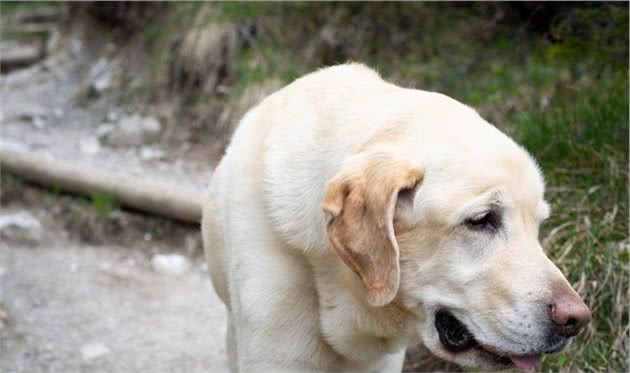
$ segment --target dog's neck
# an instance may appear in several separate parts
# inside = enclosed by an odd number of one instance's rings
[[[374,307],[368,304],[364,288],[358,276],[349,269],[333,252],[329,254],[310,258],[317,287],[319,299],[321,334],[332,348],[349,361],[369,363],[370,359],[378,360],[385,355],[401,351],[406,348],[415,329],[412,315],[395,303],[381,307]]]

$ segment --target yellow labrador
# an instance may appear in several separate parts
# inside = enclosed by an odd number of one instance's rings
[[[438,93],[402,88],[385,81],[375,72],[360,64],[344,64],[311,73],[268,97],[244,116],[205,196],[202,230],[212,282],[228,311],[227,349],[232,370],[246,372],[273,371],[401,371],[406,347],[421,342],[437,356],[464,366],[495,370],[516,366],[524,370],[540,368],[541,354],[561,351],[590,318],[590,310],[543,251],[538,241],[539,224],[549,215],[541,172],[527,152],[465,105]]]

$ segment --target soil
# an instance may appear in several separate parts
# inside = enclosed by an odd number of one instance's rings
[[[217,160],[200,151],[194,143],[183,141],[156,142],[147,145],[162,152],[163,158],[144,160],[139,156],[142,146],[122,147],[113,147],[101,145],[97,153],[87,153],[81,150],[81,143],[91,139],[97,140],[99,127],[106,123],[111,115],[121,116],[130,114],[118,106],[112,96],[105,93],[101,97],[90,98],[86,62],[75,58],[68,51],[54,55],[41,64],[0,77],[0,89],[2,96],[2,135],[0,139],[0,146],[25,149],[62,160],[67,159],[80,162],[81,167],[97,168],[116,173],[141,175],[161,181],[183,180],[187,183],[200,189],[206,185],[210,178],[212,166]],[[165,131],[172,130],[172,124],[164,123]],[[181,126],[180,132],[187,132],[185,126]]]
[[[225,308],[213,291],[200,252],[197,227],[171,222],[158,218],[117,211],[109,217],[99,216],[71,196],[55,196],[26,184],[5,182],[3,186],[3,214],[26,210],[39,221],[43,228],[43,237],[35,244],[0,239],[0,313],[6,313],[0,332],[0,372],[166,372],[227,371],[224,346]],[[178,253],[187,256],[192,264],[188,271],[180,275],[160,274],[151,268],[150,259],[156,253]],[[77,224],[70,216],[73,210],[82,213],[84,224]],[[117,238],[107,241],[108,233]],[[21,190],[21,197],[16,197],[16,189]]]
[[[40,221],[43,235],[36,243],[0,238],[0,372],[164,372],[227,371],[224,346],[225,308],[213,291],[203,260],[199,227],[143,214],[123,211],[114,206],[112,210],[100,211],[87,199],[64,195],[53,188],[41,189],[9,175],[2,175],[1,214],[26,211]],[[142,160],[139,147],[110,147],[102,144],[98,152],[88,154],[80,148],[83,140],[96,138],[99,127],[111,113],[126,114],[107,93],[85,102],[90,64],[68,51],[56,54],[39,64],[1,76],[2,105],[0,146],[25,149],[59,159],[70,159],[84,167],[96,167],[118,173],[141,175],[157,182],[179,182],[202,190],[209,180],[215,159],[209,159],[192,144],[157,142],[149,145],[164,152],[159,159]],[[157,253],[179,253],[192,262],[191,269],[180,275],[163,274],[152,270],[150,258]]]

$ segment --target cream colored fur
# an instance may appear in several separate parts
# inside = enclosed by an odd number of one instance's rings
[[[491,361],[475,350],[453,355],[440,345],[432,316],[439,307],[447,307],[469,327],[479,341],[500,351],[526,353],[542,332],[537,304],[546,302],[556,288],[573,291],[557,268],[548,260],[537,241],[538,225],[549,214],[541,173],[527,152],[483,119],[474,110],[442,94],[398,87],[381,79],[377,73],[360,64],[344,64],[311,73],[270,96],[244,116],[205,196],[202,228],[209,269],[215,290],[225,303],[229,314],[227,348],[232,371],[248,372],[276,371],[401,371],[406,346],[421,342],[440,357],[468,366],[495,367]],[[506,235],[496,238],[467,230],[462,221],[481,212],[494,202],[503,206]]]

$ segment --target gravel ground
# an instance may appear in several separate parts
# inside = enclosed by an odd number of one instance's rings
[[[63,195],[55,195],[20,181],[9,181],[3,175],[0,217],[0,373],[75,372],[218,372],[227,371],[224,343],[225,329],[225,309],[212,288],[201,253],[200,237],[198,226],[180,224],[165,219],[117,210],[103,216],[79,198]],[[155,266],[155,257],[166,254],[176,255],[188,264],[180,274],[173,274]],[[24,227],[6,225],[10,217],[20,217]]]
[[[0,305],[6,314],[4,327],[0,332],[0,372],[213,372],[226,370],[224,345],[225,313],[223,304],[215,295],[207,276],[199,270],[199,263],[195,263],[193,269],[182,275],[159,274],[152,270],[146,257],[127,248],[101,246],[97,247],[60,242],[39,247],[14,246],[3,242],[0,246],[0,264],[1,272]]]
[[[82,104],[90,83],[84,66],[65,53],[60,53],[39,64],[0,77],[0,91],[2,95],[0,146],[34,152],[57,159],[78,162],[81,167],[94,168],[118,174],[140,175],[161,182],[171,183],[175,180],[184,182],[192,187],[203,189],[210,179],[213,160],[198,154],[198,147],[189,142],[175,144],[157,140],[140,146],[110,146],[98,143],[99,129],[109,122],[118,122],[120,118],[133,115],[116,106],[115,101],[104,94],[86,104]],[[187,130],[182,126],[181,131]]]
[[[41,223],[41,232],[36,239],[0,234],[0,372],[215,372],[227,370],[224,347],[225,307],[214,293],[201,259],[199,229],[194,226],[181,227],[163,219],[116,210],[107,217],[99,217],[87,201],[39,190],[27,184],[7,185],[3,176],[1,216],[22,211],[32,215]],[[111,114],[125,115],[106,94],[85,105],[80,102],[89,84],[90,67],[70,54],[60,53],[35,66],[0,77],[2,104],[0,119],[0,146],[18,148],[80,163],[82,167],[92,167],[117,173],[141,175],[157,182],[184,183],[201,190],[211,178],[210,160],[197,157],[189,144],[168,144],[157,141],[148,145],[154,155],[156,151],[162,156],[142,157],[143,146],[112,147],[105,144],[94,145],[98,130]],[[190,261],[191,267],[179,276],[152,270],[151,259],[157,253],[178,253]]]

